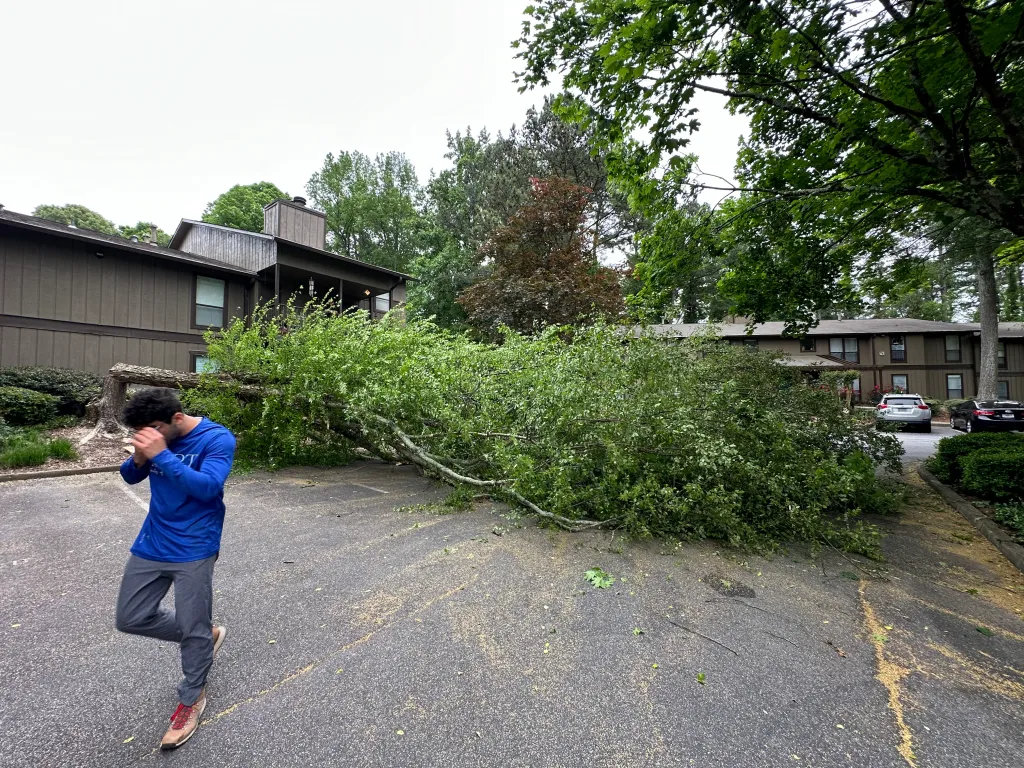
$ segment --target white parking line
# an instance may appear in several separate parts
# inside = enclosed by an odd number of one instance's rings
[[[383,494],[389,494],[389,491],[384,490],[360,483],[350,482],[349,485],[351,485],[363,488]]]
[[[148,512],[149,508],[147,503],[126,485],[118,483],[118,487],[131,499],[140,507],[145,511]]]

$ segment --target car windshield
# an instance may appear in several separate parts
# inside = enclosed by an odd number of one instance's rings
[[[915,406],[921,403],[921,400],[917,398],[903,398],[898,397],[894,398],[887,398],[884,403],[891,406]]]
[[[1010,401],[978,401],[977,405],[981,408],[991,409],[992,408],[1020,408],[1024,406],[1021,402],[1015,401]]]

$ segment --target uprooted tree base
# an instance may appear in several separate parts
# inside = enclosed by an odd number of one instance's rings
[[[510,487],[512,480],[483,480],[455,470],[417,444],[392,420],[373,413],[365,413],[362,418],[381,428],[391,438],[382,444],[371,439],[365,424],[354,421],[331,423],[328,428],[374,456],[387,461],[400,461],[420,467],[424,472],[437,476],[455,486],[468,486],[514,503],[566,530],[576,531],[605,526],[611,527],[620,521],[616,518],[601,520],[574,520],[546,511]],[[117,364],[111,368],[104,380],[101,397],[87,406],[87,418],[97,423],[87,440],[101,432],[128,432],[121,419],[129,385],[142,385],[183,390],[196,389],[211,377],[233,390],[241,401],[257,401],[268,393],[265,387],[242,382],[228,375],[200,374],[124,364]],[[342,411],[346,405],[330,401],[327,406],[333,410]],[[379,440],[381,431],[373,430]]]

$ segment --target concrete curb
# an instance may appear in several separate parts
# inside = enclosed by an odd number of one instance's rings
[[[1024,547],[1014,542],[1006,532],[988,516],[969,503],[958,494],[940,481],[924,467],[920,466],[917,471],[924,481],[941,495],[946,502],[960,513],[969,521],[1019,570],[1024,574]]]
[[[118,471],[121,465],[112,465],[72,469],[60,470],[54,470],[20,473],[5,475],[0,475],[0,483],[13,481],[64,477],[69,476]]]

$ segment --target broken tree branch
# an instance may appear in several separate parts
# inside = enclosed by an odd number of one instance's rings
[[[387,460],[403,459],[423,469],[428,469],[455,485],[467,485],[476,488],[494,490],[539,517],[551,521],[566,530],[577,531],[606,526],[614,526],[621,518],[602,520],[572,519],[544,510],[509,486],[511,480],[482,480],[456,471],[413,441],[394,421],[378,414],[362,411],[346,403],[328,402],[326,407],[357,415],[357,421],[343,421],[322,425],[369,452]],[[241,381],[227,374],[200,374],[124,364],[117,364],[111,368],[104,382],[101,398],[89,405],[87,416],[96,421],[96,426],[86,441],[99,432],[114,430],[123,433],[128,431],[121,422],[128,384],[136,384],[177,389],[195,389],[212,376],[226,386],[235,388],[235,393],[242,399],[259,399],[276,392],[260,385]],[[367,422],[386,427],[390,439],[373,440],[366,430]],[[520,435],[479,433],[516,439],[530,439]]]
[[[459,474],[439,462],[432,456],[413,442],[400,428],[395,422],[377,414],[367,414],[368,418],[388,428],[398,439],[406,450],[405,454],[411,462],[430,469],[456,484],[463,484],[475,487],[499,490],[504,495],[512,499],[539,517],[550,520],[566,530],[577,531],[614,524],[618,519],[599,521],[581,519],[575,520],[558,515],[542,509],[528,499],[509,487],[510,480],[487,481]]]
[[[738,652],[716,640],[701,633],[691,628],[676,622],[670,619],[666,618],[666,621],[672,625],[691,633],[708,641],[732,653],[737,656],[739,656]]]

